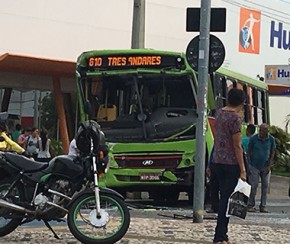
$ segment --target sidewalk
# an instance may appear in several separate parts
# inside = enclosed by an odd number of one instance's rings
[[[208,244],[212,243],[213,233],[214,235],[215,221],[213,220],[206,220],[202,223],[194,223],[189,219],[182,220],[178,219],[171,219],[163,218],[159,219],[145,218],[132,218],[129,230],[124,238],[117,243],[122,244],[145,244],[150,243],[154,244],[187,243],[191,243]],[[283,227],[279,226],[273,227],[270,226],[253,224],[249,225],[242,220],[236,220],[240,223],[230,223],[229,228],[229,238],[235,243],[264,243],[289,243],[289,238],[290,234],[289,225]],[[53,237],[52,233],[45,228],[39,227],[40,228],[19,227],[16,231],[9,235],[0,239],[0,243],[18,244],[21,243],[27,244],[36,243],[48,244],[49,243],[62,244],[66,243],[71,244],[79,244],[69,232],[66,226],[54,228],[62,240],[58,240]]]
[[[127,234],[125,238],[118,243],[131,243],[129,244],[138,243],[162,243],[166,244],[173,243],[212,243],[216,222],[212,220],[206,220],[202,223],[194,223],[190,220],[169,220],[163,219],[159,220],[143,219],[140,221],[134,220],[132,221],[131,226],[135,226]],[[243,224],[243,221],[239,221],[240,224],[235,223],[235,224],[230,223],[229,228],[229,238],[235,243],[277,243],[289,243],[290,230],[285,225],[285,228],[264,226],[260,225],[253,225]]]
[[[123,239],[118,242],[120,244],[156,244],[191,243],[208,244],[212,243],[216,221],[205,217],[203,223],[193,223],[192,218],[172,218],[174,214],[179,214],[185,216],[191,216],[192,210],[170,210],[165,211],[157,210],[150,210],[150,214],[143,210],[131,210],[131,222],[129,230]],[[290,231],[290,200],[288,196],[289,179],[281,177],[272,176],[271,181],[271,188],[268,197],[269,209],[272,213],[267,214],[257,213],[248,213],[245,220],[233,217],[230,218],[229,230],[228,234],[231,241],[237,244],[241,243],[252,244],[258,243],[262,244],[273,243],[289,243]],[[19,244],[28,244],[34,243],[49,244],[53,243],[58,244],[79,244],[71,234],[66,226],[58,226],[53,228],[62,239],[60,240],[55,239],[50,231],[45,227],[20,227],[15,231],[9,235],[0,239],[0,243]],[[279,204],[283,203],[287,208],[287,212],[282,205],[282,211],[274,204]],[[139,211],[140,216],[133,211]],[[158,214],[169,216],[167,218]],[[256,198],[259,199],[259,191]],[[272,212],[271,207],[275,212]]]

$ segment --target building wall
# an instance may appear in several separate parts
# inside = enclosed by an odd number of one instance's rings
[[[107,1],[99,0],[53,0],[49,1],[41,0],[17,0],[15,1],[2,1],[0,12],[0,28],[3,34],[0,49],[0,53],[10,52],[37,56],[63,59],[67,59],[75,61],[80,53],[86,50],[102,48],[130,48],[132,14],[133,8],[132,1],[128,0],[111,0]]]
[[[7,52],[51,58],[71,60],[75,61],[81,52],[94,49],[123,49],[130,48],[133,11],[133,0],[49,0],[15,0],[13,1],[2,1],[0,11],[0,27],[1,31],[0,54]],[[227,31],[223,33],[211,33],[216,35],[223,41],[226,51],[225,66],[233,70],[255,78],[259,75],[263,77],[265,65],[281,64],[288,64],[290,54],[288,42],[284,45],[278,46],[284,35],[287,41],[290,37],[290,21],[288,17],[290,10],[290,5],[282,1],[276,0],[212,0],[212,7],[227,7]],[[200,0],[146,0],[145,47],[149,48],[180,51],[184,52],[190,40],[199,33],[186,33],[186,7],[200,7]],[[239,51],[239,41],[241,28],[240,23],[240,13],[241,7],[260,11],[261,16],[259,20],[260,28],[260,41],[255,43],[260,46],[258,54],[251,54]],[[280,31],[281,35],[277,36]]]
[[[284,130],[285,130],[286,122],[285,124],[286,116],[290,114],[290,108],[289,110],[290,101],[290,97],[288,96],[271,96],[269,100],[270,105],[271,123],[273,125],[274,125],[278,126]],[[288,128],[288,133],[290,130],[290,128]]]
[[[34,116],[36,120],[38,117],[39,106],[39,102],[44,96],[50,92],[50,91],[27,90],[19,90],[13,89],[12,92],[8,110],[9,114],[15,115],[19,115],[22,118],[26,117],[28,118],[32,118],[32,120],[30,119],[28,120],[33,122],[29,124],[29,126],[38,125],[38,120],[34,121]],[[4,93],[4,89],[0,89],[0,101],[2,101],[2,97]]]
[[[2,33],[0,47],[0,53],[10,52],[52,58],[66,59],[75,61],[81,52],[93,49],[115,49],[130,48],[133,10],[133,0],[81,0],[52,0],[48,1],[42,0],[16,0],[14,1],[2,1],[0,12],[0,28]],[[290,24],[288,17],[290,5],[278,0],[258,0],[254,1],[244,0],[239,1],[225,0],[212,0],[212,7],[227,7],[227,31],[223,33],[214,33],[224,42],[226,50],[226,65],[233,70],[247,74],[252,77],[264,74],[264,66],[274,64],[288,64],[289,54],[289,49],[278,48],[278,38],[274,37],[274,46],[270,48],[271,28],[271,21],[274,21],[275,30],[279,29],[280,22],[289,38]],[[149,48],[185,51],[188,43],[197,33],[186,33],[186,7],[200,7],[200,0],[146,0],[146,21],[145,46]],[[255,54],[242,53],[238,51],[240,28],[239,24],[240,18],[240,7],[250,8],[261,12],[260,27],[260,44],[260,54]]]

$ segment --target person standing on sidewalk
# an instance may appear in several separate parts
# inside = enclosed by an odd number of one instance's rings
[[[25,152],[25,150],[10,138],[7,134],[7,128],[6,123],[5,121],[0,119],[0,151],[13,151],[19,154],[23,154],[26,155]]]
[[[254,134],[256,130],[256,128],[254,124],[248,124],[246,130],[246,136],[242,137],[242,144],[244,156],[244,161],[246,169],[247,175],[247,177],[249,177],[249,173],[248,158],[248,154],[247,156],[248,151],[248,147],[250,139]]]
[[[258,186],[259,182],[259,177],[261,177],[261,200],[259,208],[260,212],[267,213],[269,212],[266,208],[267,194],[270,172],[273,160],[275,154],[275,150],[276,146],[274,137],[269,134],[269,126],[264,123],[259,126],[259,133],[251,137],[248,148],[248,152],[249,170],[250,171],[249,178],[249,183],[251,186],[251,191],[250,196],[248,202],[248,212],[255,212],[255,199]]]
[[[250,139],[254,134],[256,130],[256,128],[254,124],[248,124],[246,130],[246,136],[242,137],[242,144],[244,152],[247,154],[248,150],[248,147]]]
[[[20,146],[26,150],[27,148],[27,139],[28,137],[31,133],[31,129],[27,128],[23,130],[19,137],[18,136],[17,142]]]
[[[214,148],[213,161],[215,165],[216,172],[218,183],[219,183],[220,197],[218,212],[218,216],[213,243],[229,244],[228,234],[227,236],[229,219],[226,215],[226,212],[229,198],[236,186],[239,178],[246,181],[246,172],[243,157],[243,151],[241,143],[241,128],[242,118],[241,114],[244,106],[245,96],[244,91],[233,87],[228,93],[227,102],[227,106],[217,111],[214,125],[215,127],[215,133]]]
[[[12,135],[12,140],[16,142],[17,142],[19,135],[20,137],[22,127],[21,126],[20,124],[16,124],[15,129],[12,133],[11,137]]]
[[[79,156],[79,152],[80,152],[78,148],[77,149],[76,140],[76,135],[70,143],[69,147],[69,151],[68,155],[75,156]]]
[[[39,149],[39,132],[38,128],[32,128],[31,133],[32,134],[28,136],[27,141],[27,148],[26,148],[28,153],[35,159],[33,160],[37,160],[38,153]]]
[[[45,130],[41,130],[39,138],[39,150],[38,152],[37,161],[42,162],[49,162],[51,160],[50,147],[51,141],[48,137],[48,135],[46,131]]]

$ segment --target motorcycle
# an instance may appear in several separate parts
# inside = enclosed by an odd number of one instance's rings
[[[105,173],[108,169],[108,151],[104,139],[104,135],[95,121],[85,121],[79,128],[76,140],[78,149],[80,150],[80,156],[76,157],[65,155],[55,157],[48,163],[37,162],[18,154],[8,152],[0,153],[0,237],[7,235],[12,232],[19,226],[35,220],[43,221],[47,227],[51,230],[55,238],[60,239],[49,223],[51,221],[64,221],[67,214],[67,224],[71,232],[80,242],[89,244],[94,243],[114,243],[121,239],[126,233],[130,224],[130,214],[122,195],[108,188],[103,187],[99,187],[99,175]]]

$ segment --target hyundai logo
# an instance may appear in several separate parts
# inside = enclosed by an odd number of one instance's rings
[[[148,166],[153,165],[154,161],[152,160],[145,160],[141,163],[145,166]]]

